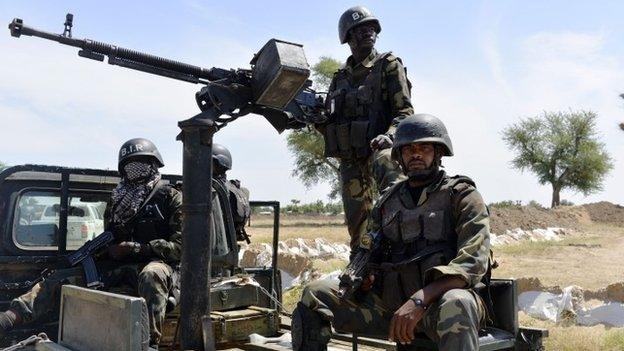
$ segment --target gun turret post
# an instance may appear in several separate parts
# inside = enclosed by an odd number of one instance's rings
[[[183,242],[193,244],[184,246],[181,259],[180,314],[180,345],[183,350],[200,350],[211,351],[215,349],[214,338],[210,318],[210,283],[212,250],[212,227],[210,226],[212,213],[212,183],[205,180],[212,179],[212,138],[217,129],[215,120],[221,113],[216,109],[207,109],[193,118],[177,123],[182,130],[178,137],[183,143],[183,185],[182,230]]]

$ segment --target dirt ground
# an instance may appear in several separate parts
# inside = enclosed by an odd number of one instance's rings
[[[578,285],[586,290],[586,298],[600,298],[624,302],[624,207],[606,202],[600,202],[581,206],[561,207],[553,210],[534,207],[518,207],[492,208],[491,221],[492,233],[502,234],[508,229],[533,229],[551,227],[561,227],[573,230],[573,234],[558,242],[527,242],[493,248],[499,267],[492,272],[495,277],[518,277],[522,290],[537,288],[554,292],[570,285]],[[603,326],[587,327],[565,327],[534,319],[521,313],[520,318],[523,325],[549,328],[550,336],[546,341],[547,350],[624,350],[624,328],[607,328]],[[341,216],[327,217],[319,216],[295,217],[281,216],[280,239],[295,238],[312,239],[322,237],[329,241],[346,243],[348,235]],[[272,219],[268,216],[255,216],[249,229],[255,242],[270,242],[272,235]],[[294,305],[302,289],[294,289],[285,294],[284,302]],[[313,263],[320,270],[335,270],[338,264],[326,265]]]

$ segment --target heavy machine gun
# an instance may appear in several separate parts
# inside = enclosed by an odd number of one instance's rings
[[[109,64],[196,84],[206,85],[196,95],[196,103],[202,111],[215,110],[215,120],[219,129],[240,116],[252,113],[263,115],[279,132],[289,128],[298,128],[308,123],[318,123],[323,121],[322,109],[323,105],[323,97],[311,89],[311,82],[308,78],[310,71],[301,45],[272,38],[250,62],[252,69],[241,69],[205,68],[89,39],[77,39],[72,36],[73,15],[68,12],[64,25],[65,29],[61,35],[43,31],[24,25],[23,19],[15,18],[8,26],[13,37],[33,36],[55,41],[62,44],[80,48],[78,56],[102,62],[107,58]]]
[[[15,18],[8,26],[13,37],[35,36],[79,48],[80,57],[103,61],[106,56],[111,64],[193,83],[206,85],[196,93],[196,100],[201,112],[195,116],[177,122],[181,132],[177,137],[183,144],[183,181],[182,232],[183,242],[194,243],[183,248],[181,260],[180,331],[180,344],[183,349],[215,349],[210,318],[203,318],[210,315],[210,286],[212,234],[211,222],[212,204],[211,182],[206,180],[212,179],[212,140],[215,133],[232,121],[242,116],[253,113],[263,115],[278,132],[303,126],[307,123],[318,123],[323,121],[322,100],[310,87],[310,70],[301,45],[276,39],[269,40],[250,62],[251,69],[229,69],[214,68],[208,69],[88,39],[75,39],[72,35],[73,15],[67,14],[63,34],[53,34],[24,25],[23,19]]]

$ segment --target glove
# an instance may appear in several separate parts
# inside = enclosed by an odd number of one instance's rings
[[[388,148],[392,147],[393,143],[392,139],[387,135],[383,134],[380,134],[371,140],[370,145],[371,149],[375,150],[379,150]]]
[[[132,254],[138,254],[144,251],[141,244],[134,242],[125,241],[118,244],[110,246],[108,249],[108,253],[110,257],[116,260],[122,260],[128,256]]]

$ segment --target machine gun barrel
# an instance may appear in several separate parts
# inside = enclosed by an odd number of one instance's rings
[[[194,83],[205,83],[222,78],[223,70],[214,68],[208,69],[178,61],[165,58],[89,39],[76,39],[71,37],[71,31],[73,15],[67,14],[66,29],[63,34],[56,34],[43,31],[24,25],[23,20],[16,17],[9,25],[12,36],[18,37],[22,35],[38,37],[58,42],[62,44],[80,48],[79,56],[104,62],[104,57],[108,55],[108,63],[146,72]]]

